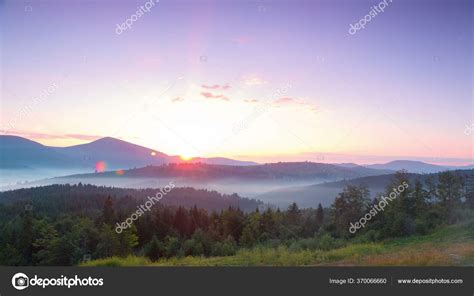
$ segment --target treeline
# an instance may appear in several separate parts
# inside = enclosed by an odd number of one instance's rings
[[[325,209],[320,205],[315,209],[301,209],[294,203],[284,210],[259,207],[248,213],[238,207],[230,206],[220,210],[207,210],[196,206],[187,207],[158,204],[142,216],[131,226],[118,235],[114,228],[136,210],[137,202],[132,198],[122,198],[98,195],[88,197],[95,210],[86,210],[82,204],[74,207],[65,199],[48,199],[48,195],[43,196],[41,205],[51,207],[49,212],[45,207],[38,211],[34,202],[28,204],[23,200],[0,203],[0,265],[75,265],[85,260],[133,254],[144,255],[155,261],[163,257],[186,256],[225,256],[235,254],[239,248],[274,247],[284,244],[292,250],[307,249],[331,249],[347,244],[352,240],[365,241],[374,241],[387,238],[428,232],[439,225],[455,223],[461,220],[473,218],[474,198],[471,191],[466,190],[462,176],[448,172],[438,174],[438,180],[422,182],[418,181],[410,183],[406,173],[398,172],[383,196],[390,197],[396,187],[397,197],[387,201],[382,211],[380,207],[383,197],[370,200],[368,188],[361,186],[348,186],[336,198],[331,207]],[[349,231],[351,224],[358,223],[369,213],[370,217],[355,233]],[[69,209],[58,213],[58,209]],[[86,202],[73,199],[74,202]],[[33,197],[30,201],[39,200]]]
[[[30,204],[34,206],[35,212],[47,215],[56,215],[60,213],[83,213],[89,215],[93,215],[102,209],[106,198],[110,196],[115,199],[119,199],[115,204],[119,212],[124,211],[128,213],[131,208],[146,201],[148,196],[153,196],[160,190],[155,188],[141,189],[132,189],[91,185],[79,183],[78,185],[60,184],[31,188],[27,188],[4,192],[0,192],[0,205],[11,205],[15,207],[11,213],[4,213],[7,215],[15,215],[26,204]],[[221,194],[214,190],[198,189],[187,187],[176,187],[160,200],[160,204],[171,206],[183,206],[189,208],[195,205],[210,211],[219,211],[230,206],[240,208],[246,212],[252,211],[262,203],[254,199],[243,198],[235,194]],[[2,218],[0,215],[0,223]]]

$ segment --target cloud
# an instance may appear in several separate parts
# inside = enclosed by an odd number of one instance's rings
[[[63,136],[66,138],[71,138],[83,140],[89,140],[93,141],[102,138],[102,136],[92,135],[73,134],[72,134],[67,134]]]
[[[244,102],[249,103],[256,103],[259,101],[256,99],[245,99]]]
[[[178,97],[180,96],[176,97],[172,99],[171,98],[171,102],[181,102],[185,100],[183,97]]]
[[[248,74],[250,75],[246,75],[241,78],[241,82],[246,85],[251,86],[262,85],[268,83],[264,79],[255,74]]]
[[[59,135],[33,132],[25,132],[17,131],[19,132],[9,133],[7,134],[12,134],[16,135],[30,139],[56,140],[59,139],[75,139],[93,141],[102,138],[102,136],[93,135],[75,134],[63,134]]]
[[[298,103],[298,100],[294,98],[286,97],[282,97],[284,98],[280,98],[276,100],[275,101],[276,104],[285,104],[294,103]]]
[[[212,99],[220,99],[226,101],[227,101],[230,99],[225,96],[221,94],[217,95],[213,94],[210,92],[201,92],[201,95],[205,97],[205,98]]]
[[[217,89],[226,90],[231,88],[231,86],[227,84],[223,85],[218,85],[216,84],[211,86],[209,85],[201,85],[202,88],[206,89],[219,90]]]
[[[305,101],[301,99],[289,97],[282,97],[273,101],[273,104],[278,107],[279,106],[299,106],[307,108],[314,112],[316,112],[320,111],[319,108],[312,103]]]

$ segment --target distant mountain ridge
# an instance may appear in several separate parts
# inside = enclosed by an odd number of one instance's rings
[[[259,199],[265,202],[271,202],[284,208],[291,203],[296,202],[302,207],[315,207],[320,203],[324,206],[328,206],[333,203],[336,196],[348,185],[363,185],[368,187],[372,198],[384,193],[387,187],[393,179],[394,174],[385,174],[387,175],[369,176],[347,180],[343,180],[306,186],[296,186],[279,189],[255,196],[255,198]],[[429,178],[436,184],[439,173],[425,174],[408,173],[409,183],[414,184],[417,179],[422,182],[426,182]],[[469,176],[474,176],[474,169],[468,169],[466,170],[454,170],[453,173],[464,177]]]
[[[378,169],[398,171],[404,169],[412,173],[435,173],[448,170],[465,169],[473,169],[474,165],[460,166],[443,166],[425,163],[420,161],[402,160],[398,160],[390,162],[384,164],[380,164],[364,165],[368,168]]]
[[[17,169],[68,168],[81,168],[93,171],[97,162],[103,161],[105,165],[105,169],[128,169],[150,165],[159,165],[174,162],[185,162],[178,156],[170,156],[159,151],[110,137],[105,137],[89,143],[66,147],[56,147],[46,146],[19,136],[0,135],[0,169]],[[243,165],[252,165],[257,163],[252,162],[235,160],[226,158],[203,158],[199,157],[192,161],[214,164]]]
[[[24,169],[40,167],[50,167],[54,168],[66,166],[78,166],[79,163],[63,154],[58,152],[51,148],[25,138],[13,136],[0,136],[0,168],[7,169]]]
[[[157,166],[151,166],[123,171],[119,175],[113,171],[100,173],[66,176],[63,178],[119,178],[123,177],[134,178],[179,178],[201,180],[205,181],[221,179],[234,179],[252,181],[313,181],[317,182],[335,180],[351,179],[366,176],[372,176],[392,173],[392,171],[386,171],[373,169],[362,167],[346,168],[330,164],[306,162],[288,162],[284,163],[273,163],[257,165],[240,166],[222,165],[199,163],[174,163]]]
[[[48,211],[57,211],[61,212],[61,207],[65,207],[73,211],[83,212],[84,211],[101,211],[107,195],[113,197],[117,203],[122,205],[127,204],[138,204],[146,202],[148,196],[153,196],[157,193],[157,189],[153,188],[137,189],[96,186],[84,184],[71,185],[67,184],[65,185],[52,185],[2,192],[0,192],[0,205],[10,204],[18,202],[28,202],[35,206],[36,213],[40,212],[44,205],[45,200],[49,200],[52,204],[57,205],[52,209],[48,207]],[[239,208],[246,212],[252,211],[264,204],[258,200],[245,198],[235,194],[223,194],[213,191],[183,187],[175,187],[160,200],[160,205],[173,206],[182,206],[188,208],[196,206],[211,211],[220,211],[231,207]]]

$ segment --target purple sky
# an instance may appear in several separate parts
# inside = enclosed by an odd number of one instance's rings
[[[1,54],[1,123],[3,132],[27,137],[45,144],[61,146],[82,143],[103,136],[113,136],[171,154],[235,157],[260,161],[267,159],[314,159],[312,155],[325,154],[359,155],[353,161],[364,162],[364,156],[380,158],[445,159],[444,162],[462,163],[473,162],[473,131],[466,134],[466,127],[473,125],[472,73],[473,65],[473,1],[411,1],[395,0],[354,35],[348,34],[349,26],[363,18],[378,1],[161,1],[135,21],[129,29],[116,35],[116,26],[130,18],[145,1],[7,1],[0,2],[2,39]],[[46,90],[47,94],[35,101]]]

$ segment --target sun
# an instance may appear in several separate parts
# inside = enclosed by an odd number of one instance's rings
[[[193,160],[191,159],[194,158],[190,155],[186,155],[185,153],[184,155],[180,155],[180,158],[185,161]]]

